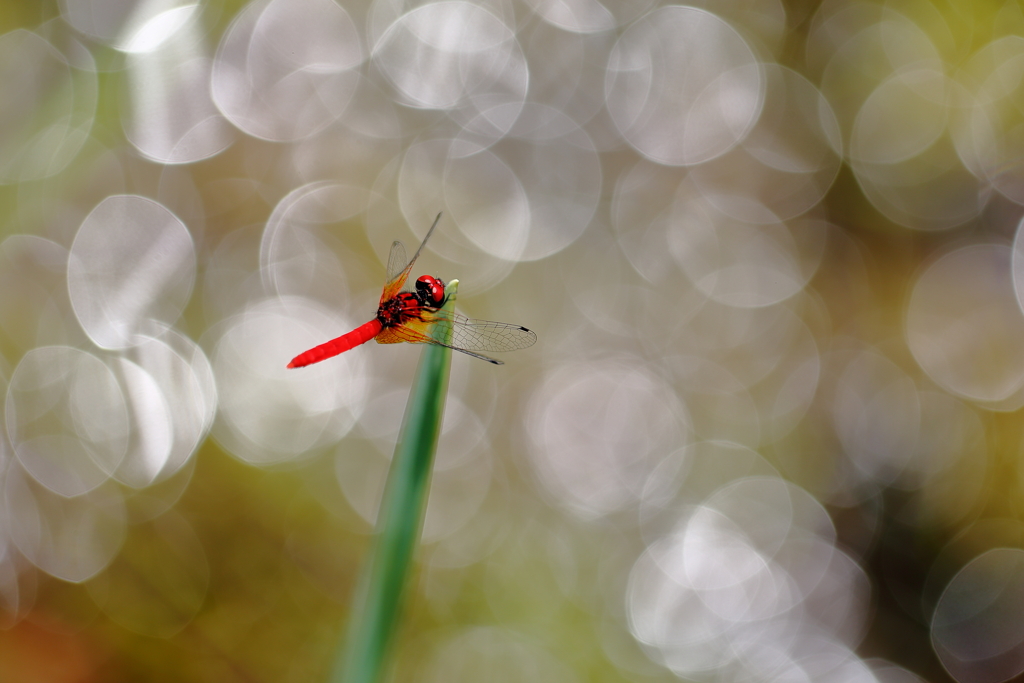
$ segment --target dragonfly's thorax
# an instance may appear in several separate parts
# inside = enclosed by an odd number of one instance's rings
[[[423,313],[429,311],[436,311],[437,307],[430,305],[424,301],[422,293],[412,292],[402,292],[389,300],[381,303],[376,316],[384,328],[391,327],[413,320],[423,320]]]

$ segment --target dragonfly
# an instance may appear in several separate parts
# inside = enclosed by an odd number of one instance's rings
[[[441,219],[440,212],[411,260],[407,261],[405,249],[401,241],[393,241],[387,264],[387,276],[375,318],[351,331],[299,354],[288,363],[287,368],[303,367],[328,359],[374,339],[381,344],[405,342],[437,344],[497,365],[503,365],[502,361],[483,355],[479,352],[504,352],[527,348],[536,342],[537,336],[533,331],[516,324],[471,319],[454,312],[442,310],[449,298],[445,283],[435,276],[425,275],[418,278],[413,291],[402,291],[416,261]],[[446,335],[434,334],[435,327],[443,324],[447,326]]]

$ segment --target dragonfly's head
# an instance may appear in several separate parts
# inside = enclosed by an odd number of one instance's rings
[[[415,285],[417,294],[419,295],[425,304],[431,307],[438,307],[442,306],[445,300],[445,284],[441,280],[429,275],[423,275],[417,279]]]

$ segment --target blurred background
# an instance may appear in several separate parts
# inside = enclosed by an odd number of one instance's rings
[[[301,371],[284,369],[292,356],[371,319],[393,239],[415,249],[438,210],[445,216],[413,273],[460,279],[461,312],[536,329],[538,345],[506,356],[504,368],[456,356],[415,584],[394,659],[396,682],[1000,682],[1024,672],[1024,483],[1021,408],[1024,404],[1024,13],[1018,1],[702,0],[686,7],[645,0],[137,0],[0,0],[0,460],[0,680],[12,682],[159,681],[325,681],[336,652],[420,348],[370,344]]]

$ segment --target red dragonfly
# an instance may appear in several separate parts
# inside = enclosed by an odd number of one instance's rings
[[[439,213],[413,258],[407,262],[405,248],[399,240],[392,244],[387,267],[387,279],[375,318],[354,330],[306,351],[293,358],[286,367],[291,368],[303,367],[330,358],[373,339],[382,344],[404,342],[437,344],[498,365],[504,363],[476,352],[503,352],[526,348],[534,344],[537,338],[534,332],[520,325],[471,319],[456,313],[440,310],[448,300],[443,280],[425,274],[416,280],[415,291],[401,291],[417,259],[440,220]],[[443,322],[450,325],[449,344],[433,338],[431,333],[433,326]]]

